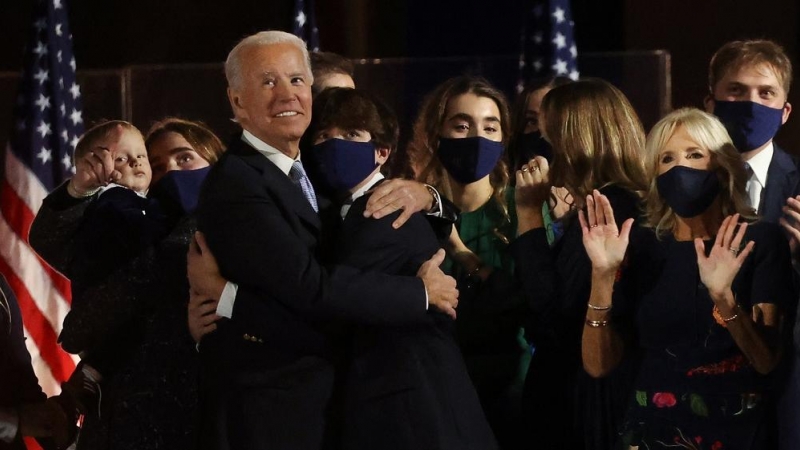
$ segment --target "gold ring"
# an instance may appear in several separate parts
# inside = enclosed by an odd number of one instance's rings
[[[589,227],[591,228],[595,228],[599,225],[596,224],[594,224]]]
[[[529,167],[527,165],[523,165],[521,169],[522,172],[527,172],[529,171]]]
[[[729,251],[730,251],[735,255],[733,256],[738,256],[739,252],[739,249],[731,247],[729,247]]]

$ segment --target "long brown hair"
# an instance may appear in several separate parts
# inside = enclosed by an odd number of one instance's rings
[[[167,117],[153,124],[147,133],[145,140],[145,144],[149,151],[152,144],[160,137],[169,132],[174,132],[182,136],[192,147],[198,155],[212,165],[216,163],[225,150],[225,147],[218,137],[202,122],[186,120],[174,117]]]
[[[648,185],[642,156],[645,140],[643,126],[632,106],[623,93],[609,83],[599,79],[586,79],[554,88],[544,97],[540,114],[544,115],[543,134],[553,146],[554,158],[550,174],[553,185],[565,187],[576,199],[583,199],[594,190],[613,184],[642,196]]]
[[[452,190],[445,170],[436,155],[441,131],[445,121],[448,101],[464,94],[473,94],[479,97],[485,97],[494,101],[500,113],[500,127],[502,131],[502,143],[506,146],[510,138],[510,116],[507,102],[504,95],[483,78],[474,76],[461,76],[448,80],[440,85],[425,98],[413,128],[413,138],[408,147],[408,154],[418,180],[436,187],[444,197],[453,199]],[[509,221],[508,208],[504,195],[509,182],[508,165],[504,154],[490,174],[490,182],[493,189],[492,199],[500,209],[506,221]]]

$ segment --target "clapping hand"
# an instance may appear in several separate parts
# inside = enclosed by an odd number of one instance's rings
[[[696,251],[699,270],[701,280],[708,290],[711,297],[715,302],[725,297],[726,293],[730,291],[731,285],[743,262],[753,249],[755,242],[751,241],[742,249],[741,245],[748,225],[746,223],[738,224],[739,215],[735,214],[724,219],[716,236],[715,241],[708,256],[706,256],[704,244],[702,238],[695,238],[694,242]],[[736,231],[737,224],[740,228]]]
[[[589,257],[594,271],[605,274],[615,274],[624,259],[629,241],[629,236],[634,219],[627,219],[622,225],[621,231],[618,229],[614,219],[613,210],[607,197],[595,189],[592,194],[586,197],[586,215],[583,210],[579,211],[579,218],[582,230],[584,246]]]

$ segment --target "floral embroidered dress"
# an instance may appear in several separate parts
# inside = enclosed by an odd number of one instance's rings
[[[621,433],[623,448],[638,445],[640,449],[765,449],[775,434],[770,416],[773,405],[770,376],[757,373],[734,341],[723,321],[712,314],[713,302],[700,280],[693,241],[676,241],[670,236],[657,240],[653,234],[652,239],[644,239],[642,248],[629,250],[630,263],[622,271],[636,274],[635,323],[643,358],[624,428]],[[746,239],[757,242],[734,281],[732,288],[742,311],[750,312],[757,303],[774,303],[784,310],[796,297],[793,288],[788,244],[780,229],[772,224],[760,223],[748,227]],[[707,241],[707,250],[713,242]]]

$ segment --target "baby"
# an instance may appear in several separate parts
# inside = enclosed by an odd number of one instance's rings
[[[76,234],[75,251],[67,275],[72,281],[73,298],[78,297],[84,289],[103,280],[115,270],[166,235],[167,230],[165,219],[156,201],[146,198],[152,175],[144,140],[139,130],[130,123],[123,121],[107,121],[93,127],[82,136],[76,147],[75,161],[90,153],[108,150],[114,155],[115,168],[121,175],[116,181],[100,189],[86,211]]]

